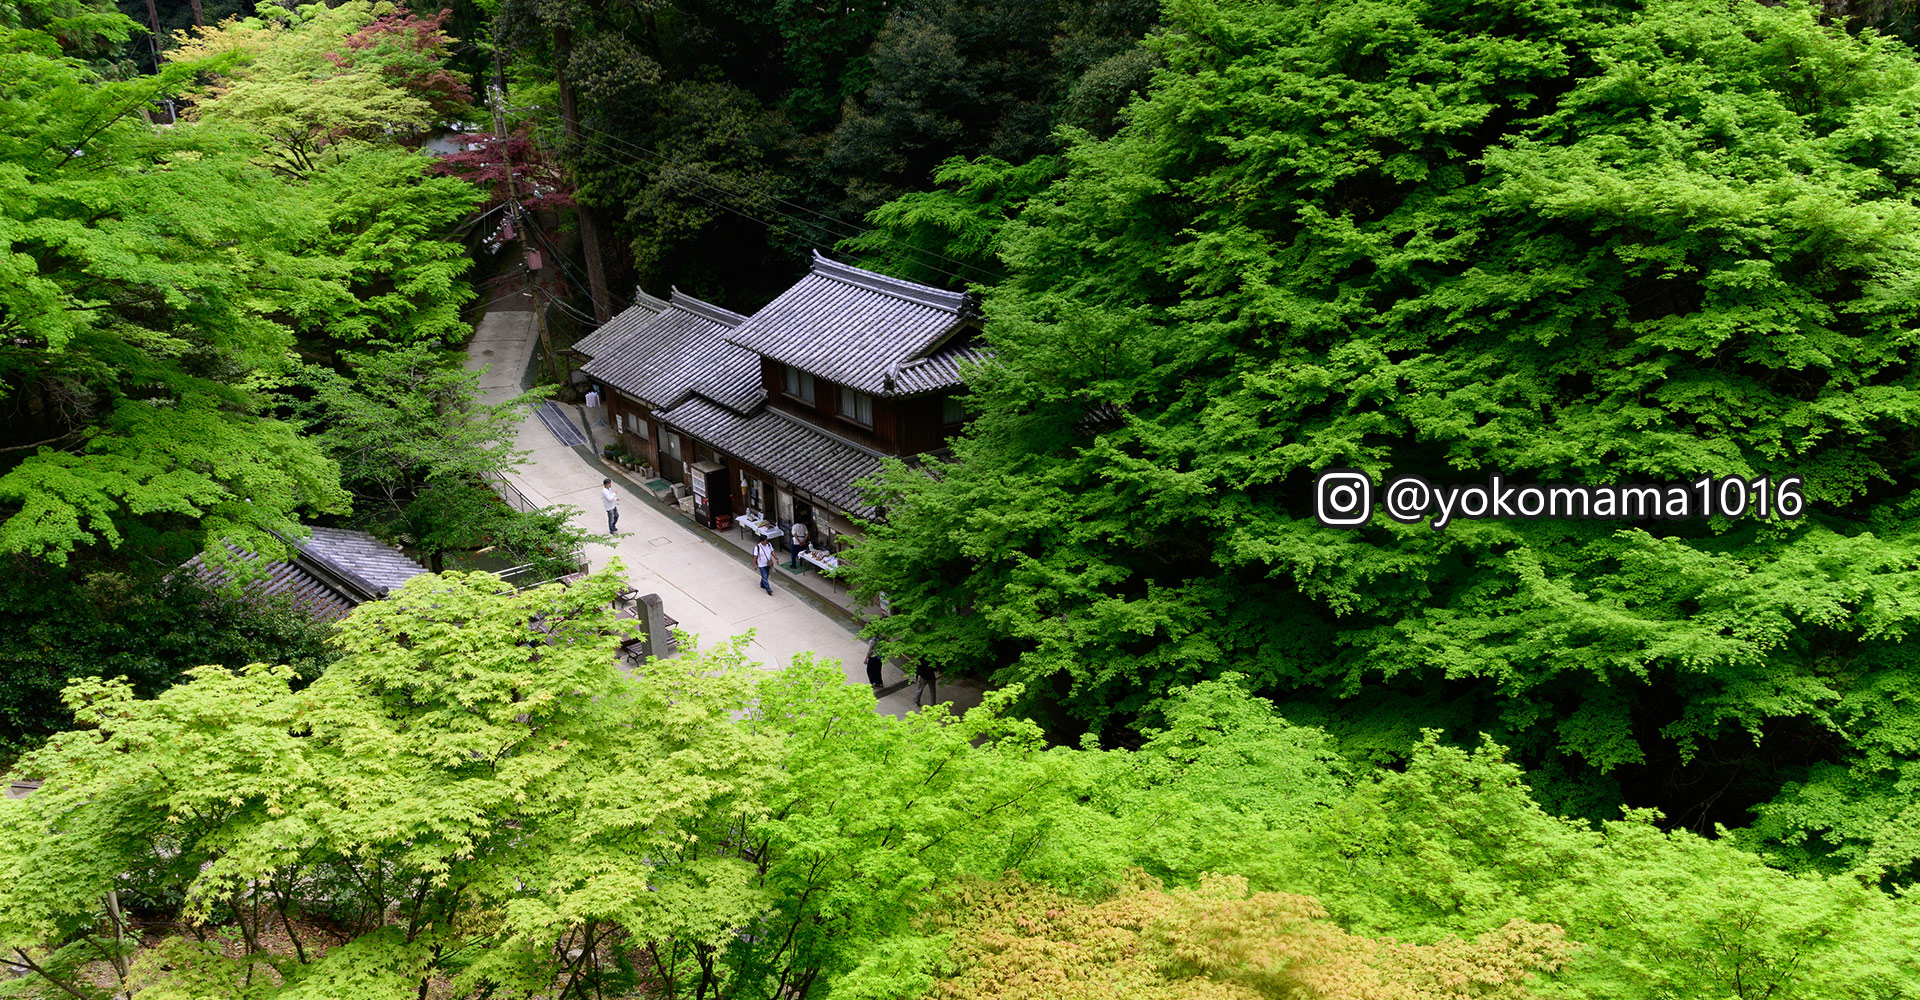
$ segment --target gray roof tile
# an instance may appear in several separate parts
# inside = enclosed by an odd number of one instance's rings
[[[695,392],[743,414],[763,400],[758,358],[751,352],[727,342],[726,334],[744,322],[747,318],[674,290],[666,310],[630,328],[623,340],[603,349],[580,371],[597,380],[660,409],[672,408]]]
[[[285,596],[295,605],[318,617],[334,621],[344,617],[362,601],[372,599],[428,571],[422,566],[363,531],[310,526],[308,540],[293,543],[299,551],[294,559],[269,563],[243,589],[248,596]],[[208,585],[221,586],[234,576],[226,569],[213,566],[197,555],[183,567]],[[243,560],[256,561],[257,555],[229,545],[228,549]]]
[[[323,562],[333,570],[350,574],[358,580],[371,585],[376,592],[395,589],[414,577],[428,572],[426,568],[365,532],[325,527],[310,527],[311,537],[304,542],[296,543],[304,555]]]
[[[990,352],[976,345],[943,346],[929,357],[904,364],[892,373],[897,396],[910,396],[962,385],[962,364],[985,361],[992,356]]]
[[[571,347],[572,351],[594,358],[627,338],[637,329],[668,308],[669,302],[650,295],[637,289],[634,304],[594,330]]]
[[[289,560],[265,565],[262,575],[250,580],[242,590],[248,598],[273,597],[286,597],[293,605],[319,618],[331,621],[344,618],[358,602]],[[182,567],[209,586],[217,588],[226,584],[233,575],[228,569],[211,566],[197,555]],[[229,546],[236,556],[248,561],[256,560],[254,554]]]
[[[659,416],[661,420],[723,451],[790,482],[807,492],[860,517],[874,517],[875,511],[865,504],[852,484],[877,472],[880,465],[878,453],[831,435],[780,411],[767,409],[748,419],[699,398],[693,398]]]
[[[877,395],[911,395],[958,384],[957,368],[951,369],[951,381],[940,381],[944,367],[929,368],[913,384],[920,387],[906,390],[888,374],[931,356],[972,320],[972,309],[965,295],[896,279],[829,260],[816,251],[811,272],[735,329],[729,338],[735,344],[830,381]]]

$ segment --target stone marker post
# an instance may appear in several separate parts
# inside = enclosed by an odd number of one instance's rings
[[[649,659],[657,658],[664,659],[669,655],[672,639],[666,628],[662,601],[658,594],[645,594],[637,599],[645,629],[644,648]]]

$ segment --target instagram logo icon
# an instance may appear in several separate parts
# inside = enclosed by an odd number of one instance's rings
[[[1364,473],[1353,469],[1331,469],[1322,473],[1316,480],[1314,494],[1316,520],[1324,526],[1346,528],[1362,526],[1367,523],[1373,512],[1372,480]]]

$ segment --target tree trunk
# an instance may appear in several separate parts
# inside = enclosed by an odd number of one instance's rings
[[[597,322],[603,324],[611,318],[609,290],[596,213],[586,205],[579,204],[577,210],[582,249],[588,274],[589,292]],[[576,92],[567,73],[571,50],[571,28],[557,25],[554,30],[556,79],[569,156],[577,160],[586,146],[580,123]]]
[[[204,11],[203,0],[189,0],[191,11],[193,24],[198,27],[204,27]]]
[[[158,45],[161,34],[158,18],[156,0],[146,0],[146,4],[151,32],[150,47],[154,62],[154,71],[157,75],[160,71],[160,62],[158,54]]]

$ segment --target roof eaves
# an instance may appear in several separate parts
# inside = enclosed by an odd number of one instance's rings
[[[884,453],[840,435],[815,424],[776,408],[768,408],[765,412],[780,419],[877,459],[889,457]]]

